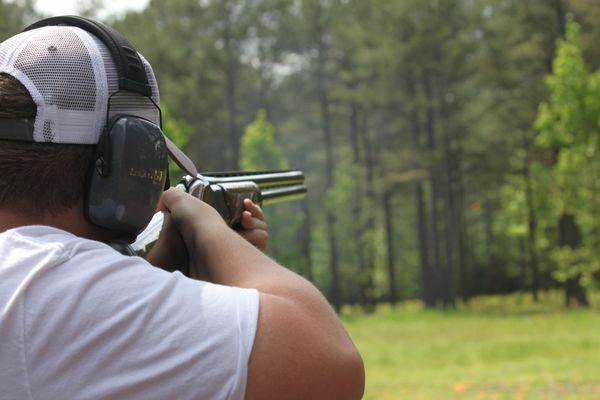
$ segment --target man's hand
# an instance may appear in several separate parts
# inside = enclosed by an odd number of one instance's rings
[[[177,270],[191,278],[203,280],[209,280],[209,276],[199,260],[194,244],[196,240],[203,242],[203,238],[210,237],[213,229],[219,230],[224,229],[229,230],[223,219],[212,207],[201,201],[178,189],[172,188],[162,194],[157,210],[164,212],[164,222],[158,239],[146,257],[147,261],[153,265],[171,272]]]
[[[196,271],[188,265],[188,252],[181,233],[174,223],[173,218],[165,205],[165,201],[161,200],[159,207],[164,213],[164,223],[158,240],[146,257],[149,262],[168,271],[178,270],[188,276],[198,279],[207,279],[204,271]],[[244,203],[245,209],[242,215],[240,235],[259,250],[266,251],[269,236],[267,223],[262,209],[247,198]],[[220,217],[208,210],[212,207],[206,206],[198,208],[196,212],[188,212],[178,218],[187,219],[186,223],[201,217],[207,224],[223,227],[224,223]],[[170,193],[166,196],[172,197],[174,193]],[[176,198],[180,195],[176,193]]]
[[[172,219],[168,213],[163,213],[163,224],[157,241],[152,246],[150,250],[145,257],[148,262],[155,266],[171,272],[178,270],[188,277],[189,275],[188,256],[185,244],[180,234],[174,225]]]
[[[245,210],[242,215],[241,224],[242,229],[238,233],[245,239],[261,251],[266,252],[269,237],[268,230],[268,226],[266,222],[263,210],[249,199],[245,199],[244,204]]]

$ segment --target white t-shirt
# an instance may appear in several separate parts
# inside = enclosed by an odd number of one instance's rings
[[[223,286],[189,279],[178,272],[172,273],[153,267],[141,258],[123,256],[104,244],[80,238],[61,230],[44,226],[27,226],[0,233],[0,399],[243,399],[245,391],[248,361],[256,332],[259,304],[257,291]]]

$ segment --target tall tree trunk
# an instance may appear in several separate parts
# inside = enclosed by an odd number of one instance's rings
[[[353,152],[353,163],[356,165],[361,165],[360,149],[359,136],[360,138],[359,125],[359,109],[357,103],[353,102],[350,105],[350,125],[349,129],[350,141]],[[365,258],[365,250],[363,238],[364,235],[363,228],[359,222],[352,225],[352,235],[355,242],[356,255],[356,259],[358,263],[358,270],[361,271],[361,276],[367,266],[367,261]],[[360,216],[366,211],[363,209],[364,203],[364,186],[360,185],[356,185],[356,189],[352,200],[351,213],[357,220],[361,220]],[[370,302],[370,297],[368,291],[368,287],[364,281],[360,279],[359,283],[361,303],[366,308]]]
[[[269,51],[268,47],[264,44],[262,39],[259,39],[258,48],[258,65],[257,70],[259,78],[259,96],[258,103],[260,108],[266,110],[267,115],[271,116],[271,105],[269,99],[269,95],[271,84],[269,73],[269,63],[268,65]]]
[[[464,218],[465,200],[464,192],[465,194],[464,182],[462,172],[462,145],[459,145],[456,155],[456,159],[457,165],[456,169],[457,203],[456,214],[455,218],[457,222],[458,252],[457,256],[458,276],[458,285],[457,289],[458,295],[462,298],[463,302],[468,302],[469,296],[467,286],[466,244],[466,230]]]
[[[445,258],[444,281],[446,287],[444,299],[444,305],[452,307],[455,305],[455,258],[454,253],[457,236],[455,230],[456,226],[455,215],[455,204],[452,171],[452,168],[448,146],[444,145],[445,160],[446,168],[446,185],[444,207],[444,230]]]
[[[321,37],[319,36],[317,46],[318,50],[317,71],[317,86],[321,115],[321,119],[326,158],[325,167],[325,183],[328,190],[334,187],[334,166],[333,143],[331,128],[328,93],[327,92],[325,73],[325,47]],[[326,209],[326,215],[327,233],[329,245],[329,267],[331,275],[331,286],[330,290],[331,300],[335,310],[339,312],[341,308],[341,298],[339,274],[339,259],[337,243],[335,232],[336,217],[332,210]]]
[[[363,121],[362,127],[359,131],[361,135],[362,142],[364,150],[364,161],[366,170],[365,183],[367,198],[367,205],[366,209],[367,215],[364,231],[370,233],[374,232],[375,228],[375,220],[373,210],[377,203],[374,187],[375,167],[375,156],[374,151],[369,133],[367,118],[366,113],[362,121]],[[369,239],[365,244],[365,260],[366,262],[364,272],[365,272],[364,283],[366,292],[367,304],[367,311],[374,311],[374,305],[373,293],[374,285],[374,257],[375,257],[372,239]]]
[[[529,139],[525,137],[524,139],[525,155],[525,163],[523,171],[525,183],[525,196],[527,212],[527,229],[527,245],[529,256],[529,265],[532,277],[531,292],[534,301],[538,301],[539,280],[539,274],[537,250],[536,244],[537,228],[537,218],[533,198],[533,193],[530,167],[531,169],[530,150],[531,144]]]
[[[301,202],[301,207],[304,217],[298,233],[301,250],[305,259],[304,275],[309,281],[313,282],[314,278],[313,277],[312,258],[311,251],[311,224],[310,211],[308,201],[308,199],[303,199]]]
[[[392,192],[388,190],[383,193],[383,203],[386,237],[387,259],[387,266],[389,290],[389,301],[393,306],[397,301],[396,281],[395,264],[394,243],[393,210],[391,203]]]
[[[494,245],[495,239],[493,230],[494,220],[494,209],[491,199],[487,198],[483,200],[482,209],[484,224],[484,232],[487,267],[491,270],[495,270],[496,266],[494,252]]]
[[[415,199],[417,210],[419,246],[419,257],[421,265],[420,275],[421,295],[426,307],[434,307],[436,300],[434,289],[435,285],[435,278],[432,272],[429,257],[429,233],[427,230],[427,215],[424,191],[422,182],[415,183]]]
[[[557,23],[559,37],[564,37],[566,32],[566,13],[565,4],[563,4],[563,0],[554,0],[554,6]]]
[[[359,127],[359,106],[355,102],[351,102],[350,105],[350,130],[349,128],[350,139],[353,155],[353,163],[357,164],[361,162],[360,144],[359,138],[360,136]]]
[[[526,243],[524,238],[520,237],[518,240],[519,254],[519,277],[521,285],[522,290],[525,291],[527,290],[527,279],[529,263],[528,262],[528,255],[526,247]]]
[[[442,275],[442,269],[440,252],[439,221],[438,199],[440,198],[439,191],[439,172],[438,163],[436,155],[437,151],[435,136],[435,112],[433,106],[433,96],[430,70],[426,69],[423,75],[423,86],[426,102],[425,115],[426,113],[426,121],[427,143],[430,156],[430,160],[431,210],[431,234],[433,253],[432,275],[433,279],[432,291],[435,304],[441,298],[443,298],[442,293],[445,289],[443,288],[441,279]]]
[[[574,215],[566,213],[559,218],[559,246],[563,247],[567,247],[571,249],[575,249],[581,246],[582,240],[580,229],[576,222]],[[566,305],[568,308],[571,304],[573,299],[579,306],[588,307],[589,303],[585,289],[580,283],[581,277],[581,273],[578,273],[568,279],[564,284]]]
[[[429,250],[426,208],[423,185],[423,181],[419,180],[414,184],[415,194],[415,204],[417,212],[417,224],[420,266],[420,277],[421,297],[426,307],[431,307],[435,306],[435,301],[432,288],[434,281],[428,256]],[[420,154],[422,154],[421,136],[421,128],[419,114],[419,110],[416,104],[417,95],[416,84],[416,78],[412,69],[408,69],[406,80],[408,95],[413,102],[410,107],[410,114],[409,119],[410,123],[413,149]]]
[[[225,75],[225,99],[228,118],[228,150],[226,154],[228,155],[227,168],[234,170],[239,170],[240,146],[240,136],[238,131],[237,122],[236,84],[237,66],[237,50],[232,37],[231,5],[229,1],[225,0],[222,4],[224,15],[225,27],[224,25],[223,39],[224,51],[226,56]]]
[[[580,229],[576,222],[575,215],[565,213],[559,217],[558,223],[559,237],[559,246],[575,249],[582,245],[582,241]],[[588,307],[589,303],[585,288],[580,284],[581,274],[577,274],[569,279],[564,283],[566,305],[570,306],[571,302],[575,301],[579,306]],[[554,7],[557,25],[557,34],[559,38],[564,38],[566,30],[566,6],[563,0],[553,0],[552,6]],[[552,64],[554,57],[554,51],[548,53],[549,56],[548,69],[549,74],[552,70]],[[553,164],[557,162],[560,149],[555,149]]]
[[[442,143],[444,166],[446,178],[445,183],[444,213],[445,253],[445,258],[444,281],[446,289],[444,291],[444,306],[455,307],[455,266],[454,253],[457,237],[455,229],[457,225],[455,215],[456,204],[454,189],[454,162],[451,147],[451,132],[448,127],[449,123],[449,119],[446,101],[446,85],[445,78],[442,71],[438,71],[438,94],[438,99],[440,118],[439,124]],[[439,51],[436,55],[436,65],[442,65],[443,58]]]

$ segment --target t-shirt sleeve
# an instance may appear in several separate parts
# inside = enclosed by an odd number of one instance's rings
[[[74,250],[68,260],[45,273],[28,290],[25,319],[29,376],[33,397],[53,398],[118,399],[242,399],[245,392],[248,362],[257,328],[259,298],[257,290],[229,287],[188,279],[178,272],[170,273],[150,266],[146,261],[136,257],[124,257],[101,245]]]

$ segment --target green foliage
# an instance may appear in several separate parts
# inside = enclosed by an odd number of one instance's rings
[[[509,236],[524,239],[527,233],[526,220],[526,210],[523,179],[520,177],[511,177],[506,185],[502,189],[501,196],[501,202],[504,208],[504,214],[501,222],[502,226],[501,230]]]
[[[580,26],[575,22],[569,19],[565,39],[559,41],[553,67],[553,73],[546,81],[550,93],[549,100],[541,104],[535,126],[540,132],[537,141],[539,146],[551,149],[559,155],[551,170],[553,177],[551,192],[554,196],[554,211],[557,216],[568,214],[577,216],[577,223],[581,227],[583,238],[583,248],[562,248],[552,251],[553,258],[559,269],[555,274],[556,279],[564,280],[582,273],[585,281],[591,283],[593,274],[600,270],[600,257],[598,233],[600,226],[597,216],[600,209],[599,190],[600,162],[600,92],[598,85],[600,70],[590,74],[583,58],[580,40]]]
[[[169,107],[163,104],[161,107],[163,126],[163,130],[173,143],[181,149],[183,149],[188,145],[193,134],[193,127],[186,122],[185,120],[177,118],[171,114]],[[169,168],[170,176],[172,180],[172,184],[176,184],[176,179],[186,174],[169,158]]]
[[[366,174],[364,166],[353,162],[348,151],[340,153],[338,159],[338,167],[335,174],[335,186],[327,189],[325,206],[339,217],[344,218],[346,224],[341,224],[340,231],[349,231],[352,225],[364,225],[367,216],[363,207],[360,214],[352,215],[348,210],[354,210],[358,204],[363,204],[366,196],[365,184],[366,178]],[[365,208],[369,208],[368,204]]]
[[[591,87],[590,75],[584,61],[580,41],[580,27],[575,21],[568,20],[566,38],[559,40],[556,55],[553,64],[553,74],[547,78],[547,85],[550,92],[550,100],[541,104],[536,127],[541,133],[538,139],[538,143],[543,146],[551,146],[568,147],[573,144],[587,146],[590,138],[597,136],[599,115],[598,100],[600,94]]]
[[[582,277],[582,284],[589,286],[594,284],[593,275],[600,270],[600,259],[590,246],[584,246],[575,249],[564,247],[557,248],[552,250],[551,257],[559,267],[553,275],[556,279],[562,282],[580,276]]]
[[[16,0],[10,1],[4,0],[0,0],[0,41],[3,41],[9,37],[21,31],[26,23],[31,19],[36,17],[36,13],[34,12],[32,0]]]
[[[267,115],[266,111],[261,109],[257,112],[255,120],[246,126],[241,140],[240,161],[241,168],[245,170],[274,170],[287,169],[288,166],[281,149],[275,142],[275,128],[267,119]]]
[[[521,289],[530,285],[532,250],[536,250],[544,285],[551,286],[572,272],[582,271],[588,283],[600,258],[598,137],[600,74],[592,71],[600,65],[599,2],[588,0],[467,0],[369,0],[260,0],[244,1],[152,0],[144,9],[111,16],[108,22],[121,31],[152,64],[161,89],[165,131],[205,171],[231,169],[235,147],[241,146],[239,163],[244,169],[297,168],[305,172],[309,189],[310,243],[298,231],[307,217],[296,202],[266,207],[271,236],[270,254],[296,271],[303,271],[312,256],[312,274],[318,286],[330,294],[329,244],[326,209],[334,212],[344,302],[360,302],[366,293],[380,301],[389,294],[385,221],[380,196],[391,190],[393,229],[391,237],[399,296],[416,296],[422,291],[419,221],[426,227],[426,254],[432,264],[438,250],[440,270],[454,276],[441,276],[440,290],[454,283],[466,294]],[[0,33],[5,37],[19,31],[34,15],[29,0],[0,1]],[[572,253],[558,247],[558,219],[564,211],[574,215],[585,245]],[[325,124],[332,135],[334,187],[327,187],[328,166],[323,138]],[[106,15],[111,6],[103,0],[79,0],[79,9],[90,15]],[[422,189],[423,215],[418,214],[416,186]],[[365,180],[370,173],[375,193],[367,196]],[[582,29],[563,20],[571,12]],[[439,219],[435,236],[432,223],[434,211]],[[182,173],[172,167],[173,180]],[[554,63],[554,74],[544,82]]]
[[[246,125],[241,141],[239,162],[242,169],[248,171],[280,170],[288,168],[288,164],[280,147],[275,143],[275,127],[268,121],[266,111],[261,109],[257,112],[255,120]],[[297,204],[291,203],[284,203],[270,206],[265,209],[266,219],[269,225],[270,236],[269,243],[269,253],[281,263],[298,272],[302,272],[303,266],[303,257],[297,245],[297,232],[302,220],[302,215],[298,213]]]
[[[163,104],[161,107],[163,124],[163,130],[172,141],[176,145],[180,148],[186,147],[189,143],[193,134],[193,127],[184,120],[176,117],[171,114],[170,108]]]
[[[374,245],[383,241],[377,241],[375,229],[366,227],[368,218],[373,215],[375,205],[370,203],[366,191],[366,174],[364,166],[354,163],[349,152],[339,152],[338,157],[338,165],[335,175],[335,185],[327,190],[325,198],[325,208],[334,214],[336,219],[336,237],[340,239],[338,243],[338,249],[340,256],[340,270],[343,292],[347,299],[359,298],[361,294],[361,287],[365,288],[366,294],[370,296],[376,295],[369,286],[374,273],[369,268],[369,264],[373,264]]]

